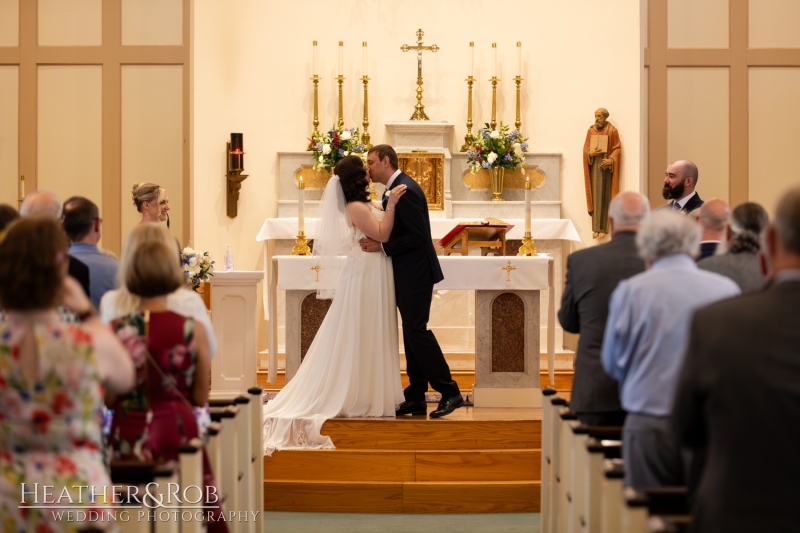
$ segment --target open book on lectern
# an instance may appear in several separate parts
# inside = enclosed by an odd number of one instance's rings
[[[478,228],[485,228],[491,231],[492,229],[497,230],[504,228],[506,232],[511,230],[515,226],[495,218],[489,217],[482,221],[478,221],[460,222],[440,240],[434,245],[436,246],[445,247],[450,244],[450,241],[460,233],[464,229],[469,227]]]

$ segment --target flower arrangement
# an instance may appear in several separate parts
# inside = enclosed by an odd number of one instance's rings
[[[358,155],[364,160],[366,153],[366,147],[362,144],[358,128],[345,128],[340,118],[334,127],[326,132],[315,132],[311,140],[314,147],[312,153],[315,161],[314,170],[325,169],[332,173],[336,164],[345,157],[351,154]]]
[[[501,168],[513,170],[525,166],[525,156],[524,152],[527,148],[526,139],[521,139],[519,132],[515,129],[509,132],[509,127],[500,122],[499,127],[494,129],[487,123],[484,127],[479,129],[477,136],[474,140],[474,144],[471,150],[467,150],[468,160],[472,173],[476,173],[482,168],[486,169]]]
[[[197,293],[201,281],[208,281],[210,277],[214,275],[214,267],[215,263],[208,252],[199,252],[188,247],[181,250],[181,260],[183,267],[184,274],[187,284]]]

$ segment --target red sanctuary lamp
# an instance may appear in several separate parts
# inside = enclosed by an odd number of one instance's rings
[[[243,157],[245,153],[243,150],[243,133],[230,133],[230,141],[227,142],[227,172],[226,176],[227,180],[227,216],[234,219],[238,214],[238,206],[239,192],[241,188],[241,182],[249,176],[242,174],[244,170],[243,165]]]

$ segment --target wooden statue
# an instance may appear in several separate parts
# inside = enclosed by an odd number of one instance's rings
[[[619,177],[621,165],[621,145],[617,129],[607,121],[609,114],[605,108],[595,110],[595,123],[588,129],[583,149],[585,186],[588,212],[592,217],[593,238],[602,239],[609,231],[608,213],[610,201],[619,191]]]

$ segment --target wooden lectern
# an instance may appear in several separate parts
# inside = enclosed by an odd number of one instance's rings
[[[435,245],[443,247],[443,255],[448,256],[455,253],[465,256],[469,255],[469,248],[480,248],[482,257],[492,253],[496,255],[506,255],[506,232],[515,227],[497,219],[488,218],[484,221],[460,223]]]

